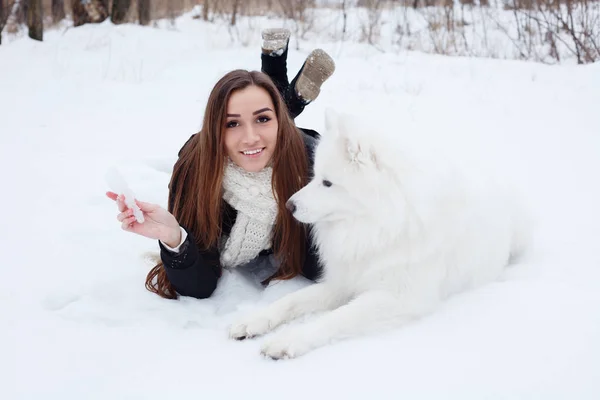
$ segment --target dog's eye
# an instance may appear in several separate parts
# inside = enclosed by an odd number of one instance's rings
[[[330,187],[332,186],[332,182],[331,182],[328,180],[323,180],[322,183],[325,187]]]

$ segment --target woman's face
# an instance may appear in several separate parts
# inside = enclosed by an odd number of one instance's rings
[[[224,140],[227,154],[233,162],[245,170],[251,172],[257,172],[263,169],[272,158],[277,140],[278,124],[273,103],[267,91],[257,86],[251,86],[235,92],[230,96],[227,106],[227,119]]]

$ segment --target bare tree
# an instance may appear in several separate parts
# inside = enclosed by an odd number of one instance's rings
[[[211,7],[211,0],[206,0],[203,1],[202,12],[202,16],[204,21],[208,21]],[[212,0],[212,1],[216,1],[214,0]]]
[[[138,9],[138,15],[139,23],[142,25],[147,25],[149,24],[151,19],[150,16],[150,0],[139,0],[137,1]]]
[[[314,16],[308,11],[315,6],[315,0],[279,0],[279,5],[283,13],[283,16],[293,22],[294,37],[304,39],[305,35],[314,27]]]
[[[374,46],[379,39],[380,31],[380,24],[384,2],[383,0],[363,0],[358,4],[364,6],[367,10],[367,20],[362,22],[361,26],[363,35],[363,40]]]
[[[113,0],[112,10],[111,15],[111,21],[115,24],[125,23],[124,22],[131,4],[131,0]]]
[[[341,8],[343,21],[342,32],[342,36],[341,41],[343,42],[345,39],[345,37],[347,29],[347,19],[348,15],[347,8],[347,0],[342,0],[341,4]]]
[[[576,57],[579,64],[590,63],[600,60],[600,28],[599,23],[598,10],[594,13],[591,8],[589,0],[581,0],[577,2],[573,0],[564,0],[564,6],[557,0],[540,0],[538,4],[539,11],[546,22],[546,27],[556,24],[564,32],[568,35],[572,42],[572,46],[567,46]],[[554,21],[548,22],[549,19],[554,19]]]
[[[512,7],[516,24],[517,38],[511,39],[520,52],[521,58],[547,62],[548,56],[558,62],[562,59],[560,48],[565,52],[573,54],[579,64],[590,63],[600,60],[600,7],[598,1],[586,0],[514,0]],[[547,45],[547,54],[540,54],[540,50],[544,44]]]
[[[22,0],[14,0],[11,7],[7,7],[11,10],[6,16],[7,19],[5,25],[8,33],[15,33],[18,31],[18,27],[20,20],[20,16],[22,15],[22,11],[26,3]]]
[[[408,3],[403,4],[405,5],[400,5],[395,9],[396,19],[395,33],[397,37],[394,42],[402,48],[406,38],[406,44],[410,50],[412,46],[410,42],[411,31],[411,27],[409,15],[409,7]]]
[[[71,4],[72,14],[73,23],[75,27],[80,26],[88,22],[89,20],[87,13],[83,5],[80,0],[71,0]]]
[[[52,19],[54,23],[57,23],[65,18],[65,15],[64,0],[52,0],[52,4],[51,8],[52,12]]]
[[[237,25],[236,24],[236,21],[237,15],[239,8],[240,4],[240,0],[233,0],[232,5],[232,9],[230,25],[233,26]]]
[[[28,12],[27,16],[28,34],[31,39],[42,41],[43,39],[43,15],[42,0],[28,0]]]
[[[2,31],[4,27],[6,21],[5,18],[5,9],[4,2],[1,0],[0,1],[0,45],[2,42]]]

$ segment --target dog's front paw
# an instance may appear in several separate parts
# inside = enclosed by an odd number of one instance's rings
[[[270,331],[272,328],[271,320],[265,314],[256,314],[243,319],[238,322],[233,324],[230,328],[229,336],[233,339],[240,340],[251,338],[264,334]]]
[[[308,337],[296,330],[287,330],[266,341],[261,350],[261,354],[266,357],[276,360],[283,359],[289,359],[298,357],[303,355],[310,351],[313,347]]]

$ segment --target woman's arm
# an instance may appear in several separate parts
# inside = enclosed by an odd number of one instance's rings
[[[215,289],[220,275],[219,256],[217,251],[201,251],[198,247],[192,234],[186,230],[187,236],[176,252],[160,241],[159,242],[161,259],[169,281],[179,295],[202,299],[210,297]]]

